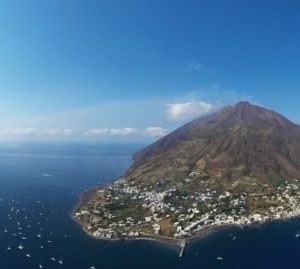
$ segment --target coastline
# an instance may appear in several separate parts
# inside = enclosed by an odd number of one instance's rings
[[[137,240],[155,242],[167,246],[171,247],[175,247],[179,249],[179,257],[182,257],[185,249],[186,245],[207,237],[217,232],[231,228],[239,228],[243,229],[247,227],[259,228],[260,226],[275,222],[283,222],[298,218],[300,217],[300,215],[297,216],[285,217],[274,219],[270,219],[266,221],[261,222],[257,222],[246,224],[221,224],[216,226],[210,227],[190,237],[182,239],[178,239],[170,237],[159,235],[143,233],[140,233],[140,236],[136,237],[113,238],[109,238],[99,237],[95,236],[84,228],[79,220],[74,217],[74,213],[80,205],[86,201],[98,188],[93,188],[84,191],[80,193],[78,201],[74,207],[71,213],[71,217],[80,227],[87,235],[94,239],[99,240],[115,242],[130,241],[139,241]]]

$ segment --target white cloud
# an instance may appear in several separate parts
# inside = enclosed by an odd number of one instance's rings
[[[63,135],[66,136],[74,135],[75,133],[76,132],[72,129],[64,129],[63,131]]]
[[[203,116],[211,112],[215,108],[212,104],[204,102],[198,101],[194,101],[192,102],[178,103],[168,104],[167,106],[167,110],[166,112],[169,120],[176,121],[185,120]]]
[[[84,131],[84,135],[89,136],[96,136],[105,135],[109,134],[109,129],[105,129],[107,128],[103,129],[91,129],[85,132]]]
[[[162,136],[166,134],[167,132],[164,128],[160,127],[149,127],[147,128],[146,128],[144,132],[146,136],[154,137],[157,136]]]
[[[191,71],[197,71],[203,68],[204,66],[201,64],[197,62],[191,62],[189,63],[188,64],[188,70]]]
[[[19,137],[38,136],[42,136],[40,137],[47,136],[68,136],[72,135],[76,132],[75,131],[71,129],[57,129],[53,128],[47,129],[27,128],[12,128],[8,129],[5,129],[0,131],[0,135],[2,136],[9,137]]]
[[[136,134],[139,131],[135,128],[113,128],[111,129],[110,130],[110,134],[113,135],[127,136],[128,135]]]
[[[38,133],[38,135],[43,136],[69,136],[74,134],[76,132],[72,129],[61,129],[49,128],[51,129],[40,130]]]
[[[147,136],[151,137],[162,136],[166,134],[166,130],[161,127],[149,127],[145,129],[140,129],[127,127],[125,128],[102,128],[90,129],[86,131],[76,131],[72,129],[61,129],[51,128],[47,129],[27,128],[16,128],[6,129],[0,130],[0,136],[3,137],[47,137],[67,137],[76,135],[77,136],[116,136],[122,137],[135,135],[140,136]]]
[[[1,135],[6,136],[33,136],[38,134],[39,132],[39,130],[35,128],[14,128],[10,129],[5,129],[1,131]]]
[[[138,133],[138,130],[135,128],[131,128],[127,127],[125,128],[110,128],[112,129],[105,128],[95,129],[91,129],[85,132],[84,131],[84,135],[91,136],[100,136],[104,135],[119,136],[126,136],[136,134]]]
[[[112,129],[106,128],[92,129],[88,130],[83,133],[86,136],[129,136],[136,135],[140,136],[157,137],[165,135],[167,132],[167,130],[161,127],[148,127],[144,129],[131,128],[127,127],[128,128],[110,128]]]
[[[38,135],[45,136],[57,136],[61,135],[61,130],[52,128],[51,129],[41,130],[38,134]]]

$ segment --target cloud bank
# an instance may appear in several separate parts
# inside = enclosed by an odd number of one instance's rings
[[[69,137],[74,136],[81,137],[79,136],[98,137],[119,137],[134,136],[155,137],[164,136],[168,132],[164,128],[160,127],[148,127],[145,129],[140,129],[129,127],[124,128],[98,128],[90,129],[83,131],[76,131],[72,129],[58,129],[52,128],[48,129],[28,128],[16,128],[6,129],[0,130],[0,137],[14,138],[15,137]]]
[[[73,129],[57,129],[53,128],[47,129],[27,128],[11,128],[9,129],[0,130],[0,134],[1,136],[10,137],[39,136],[53,136],[51,137],[60,136],[70,136],[76,133]]]
[[[127,136],[136,135],[140,136],[157,137],[165,135],[167,132],[164,128],[160,127],[147,127],[146,129],[142,129],[132,128],[127,127],[125,128],[110,128],[112,129],[106,128],[92,129],[88,130],[83,133],[86,136]]]
[[[167,130],[161,127],[148,127],[147,129],[146,127],[145,134],[148,136],[153,137],[158,136],[162,136],[166,135],[167,131]]]
[[[136,134],[138,133],[138,130],[135,128],[131,128],[128,127],[124,128],[113,128],[109,129],[107,128],[91,129],[84,132],[84,135],[89,136],[126,136]]]

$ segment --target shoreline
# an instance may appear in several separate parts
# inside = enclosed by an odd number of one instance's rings
[[[74,207],[71,213],[71,217],[75,223],[77,223],[80,227],[87,235],[96,240],[99,240],[115,242],[139,241],[146,241],[155,242],[167,246],[179,248],[179,257],[182,257],[187,244],[200,240],[220,231],[222,231],[231,228],[239,228],[243,229],[249,227],[258,228],[263,225],[265,225],[276,222],[285,222],[294,219],[300,218],[300,215],[297,216],[285,217],[274,219],[270,219],[266,221],[261,222],[257,222],[246,224],[221,224],[216,226],[210,227],[192,236],[187,238],[179,239],[154,234],[140,233],[140,236],[136,237],[112,238],[97,237],[88,231],[82,226],[81,222],[76,219],[73,214],[82,203],[94,192],[97,188],[93,188],[84,191],[80,193],[78,201]]]

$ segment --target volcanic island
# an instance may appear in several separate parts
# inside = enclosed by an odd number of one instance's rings
[[[99,239],[117,240],[132,239],[146,239],[176,245],[183,247],[187,241],[204,236],[220,228],[235,225],[243,226],[296,217],[300,215],[300,127],[276,112],[245,102],[241,102],[233,106],[228,106],[208,116],[198,118],[177,129],[134,155],[134,162],[122,177],[106,185],[97,187],[83,193],[78,204],[71,215],[89,235]]]

